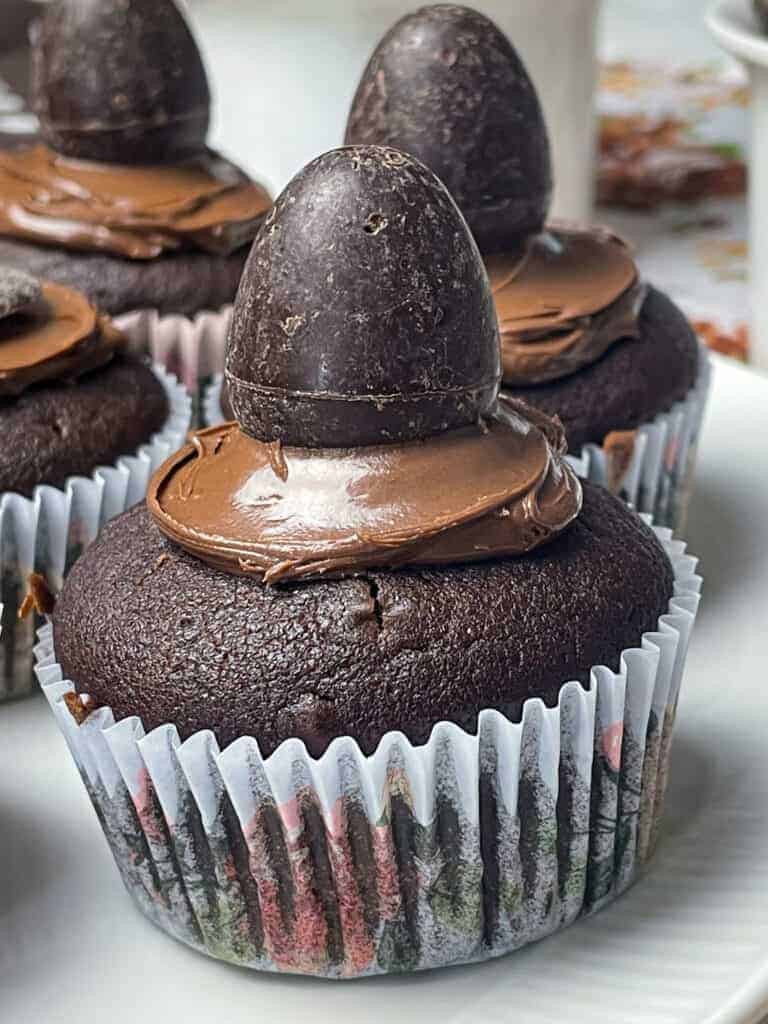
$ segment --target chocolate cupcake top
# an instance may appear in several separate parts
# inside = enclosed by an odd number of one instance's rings
[[[552,224],[544,230],[552,186],[548,136],[537,94],[513,46],[487,17],[459,5],[440,4],[420,9],[395,24],[378,45],[360,81],[348,119],[345,141],[392,145],[417,155],[445,182],[465,216],[486,261],[500,325],[504,383],[517,386],[538,384],[566,376],[596,361],[618,340],[638,336],[638,316],[645,292],[628,249],[621,240],[601,229]]]
[[[560,427],[521,404],[499,401],[499,339],[488,280],[472,236],[445,188],[417,159],[384,147],[347,147],[316,158],[286,187],[257,237],[238,293],[226,360],[226,373],[237,422],[203,431],[157,471],[148,491],[148,505],[163,533],[214,566],[270,581],[355,573],[368,567],[476,561],[528,551],[563,529],[579,513],[581,486],[564,459],[565,441]]]
[[[33,95],[44,144],[0,153],[0,234],[75,249],[109,252],[132,259],[148,259],[170,250],[191,247],[218,254],[229,254],[251,239],[271,202],[266,191],[229,162],[205,148],[211,101],[201,57],[187,25],[172,0],[52,0],[33,36]]]
[[[28,275],[0,266],[0,397],[16,396],[42,381],[75,379],[109,362],[115,353],[124,346],[125,339],[114,327],[109,319],[99,314],[84,296],[74,290],[52,282],[39,282]]]

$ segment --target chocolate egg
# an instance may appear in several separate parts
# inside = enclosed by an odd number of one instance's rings
[[[498,329],[488,280],[477,248],[453,200],[438,179],[416,159],[390,148],[345,147],[325,154],[308,164],[281,193],[255,240],[236,299],[226,358],[226,375],[232,406],[243,431],[258,439],[305,447],[346,447],[416,439],[475,422],[495,406],[500,372]]]
[[[458,5],[441,4],[420,9],[397,22],[377,46],[363,74],[352,104],[345,136],[346,143],[391,145],[418,157],[442,179],[460,207],[483,253],[515,248],[527,235],[540,231],[547,214],[552,188],[549,142],[539,99],[525,68],[511,43],[487,17]]]
[[[173,162],[204,148],[209,122],[210,97],[206,74],[198,48],[180,11],[171,0],[52,0],[33,34],[32,69],[32,95],[43,138],[53,149],[67,156],[105,162],[133,164]]]

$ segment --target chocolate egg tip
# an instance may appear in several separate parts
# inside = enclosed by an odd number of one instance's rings
[[[397,21],[376,47],[361,78],[350,111],[345,134],[345,143],[390,145],[415,155],[438,175],[458,203],[483,254],[522,247],[526,237],[542,229],[553,191],[549,140],[538,96],[524,65],[510,41],[490,19],[470,8],[445,3],[422,8]]]
[[[38,117],[42,137],[51,148],[68,157],[111,163],[143,164],[176,162],[205,148],[210,114],[210,93],[201,55],[183,15],[172,0],[52,0],[36,25],[32,40],[32,105]]]
[[[384,146],[353,146],[333,150],[312,161],[285,187],[256,237],[236,299],[226,358],[226,379],[232,406],[242,429],[256,439],[304,447],[346,447],[413,440],[475,422],[495,407],[500,375],[498,327],[488,281],[478,250],[456,205],[438,178],[414,157]]]

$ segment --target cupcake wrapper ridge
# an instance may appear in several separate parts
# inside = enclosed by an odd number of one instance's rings
[[[134,311],[114,318],[115,325],[128,337],[130,350],[140,354],[149,354],[153,361],[160,364],[183,383],[192,398],[192,425],[197,426],[204,422],[200,417],[203,398],[215,375],[223,370],[226,341],[232,316],[232,305],[227,305],[216,311],[201,311],[193,319],[180,315],[160,316],[158,312],[150,309]]]
[[[632,455],[626,466],[612,465],[611,452],[596,444],[585,445],[578,456],[569,456],[569,460],[579,476],[610,489],[641,513],[652,516],[655,523],[672,528],[677,533],[683,532],[693,485],[693,478],[699,437],[710,388],[712,372],[710,358],[704,346],[700,345],[699,370],[696,382],[687,395],[668,412],[657,415],[653,421],[641,425],[635,433]]]
[[[299,740],[286,740],[269,758],[262,758],[255,738],[240,738],[222,751],[211,731],[198,732],[182,743],[172,724],[147,732],[136,716],[116,722],[110,708],[99,707],[78,727],[62,698],[73,689],[55,660],[51,625],[43,627],[35,652],[38,677],[90,795],[126,887],[139,908],[166,932],[203,953],[250,968],[342,979],[487,960],[539,939],[604,905],[632,884],[654,848],[661,816],[678,692],[701,585],[694,560],[666,528],[655,529],[675,569],[674,595],[655,632],[644,634],[638,647],[623,652],[617,673],[603,666],[593,668],[589,688],[567,682],[555,708],[529,699],[517,724],[492,709],[481,712],[476,735],[445,722],[436,725],[427,744],[415,747],[400,732],[386,735],[373,755],[364,756],[352,738],[336,739],[320,759],[313,759]]]
[[[67,571],[87,545],[93,540],[104,523],[144,498],[150,477],[156,468],[183,444],[190,422],[190,399],[182,385],[160,365],[152,367],[165,389],[170,411],[165,426],[132,455],[122,456],[114,465],[98,467],[90,477],[71,477],[63,489],[40,484],[30,499],[8,491],[0,495],[0,597],[3,607],[0,647],[3,668],[0,674],[0,701],[29,694],[36,688],[33,653],[36,625],[34,614],[20,621],[17,613],[27,591],[29,573],[40,572],[56,594],[61,588]]]

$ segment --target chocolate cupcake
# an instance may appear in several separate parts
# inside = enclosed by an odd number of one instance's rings
[[[708,368],[705,354],[684,316],[664,294],[642,282],[626,244],[604,229],[546,222],[552,186],[548,135],[535,89],[511,43],[488,18],[463,6],[440,4],[418,10],[397,22],[379,43],[364,71],[351,107],[345,137],[346,143],[391,145],[418,156],[446,183],[474,234],[489,273],[499,319],[505,392],[561,419],[579,470],[667,525],[680,525],[690,488],[693,457],[707,389]]]
[[[228,160],[206,147],[211,98],[202,59],[186,22],[172,0],[108,0],[84,4],[75,0],[52,0],[33,34],[32,61],[33,105],[39,120],[41,141],[33,146],[0,152],[0,260],[83,292],[98,308],[115,317],[137,346],[147,347],[192,388],[221,367],[227,319],[206,314],[232,303],[251,241],[271,202],[267,192]],[[157,320],[175,314],[168,323]]]
[[[69,742],[127,885],[141,909],[169,933],[206,953],[253,968],[341,977],[419,969],[497,956],[563,926],[623,890],[649,855],[660,813],[677,691],[699,586],[692,560],[605,490],[579,481],[567,463],[561,427],[532,408],[499,396],[500,352],[494,304],[480,255],[457,208],[437,178],[413,157],[381,147],[350,147],[318,157],[286,187],[255,242],[236,301],[225,370],[237,421],[200,432],[153,477],[147,501],[108,525],[70,573],[39,648],[40,679]]]
[[[125,337],[81,293],[59,283],[38,280],[22,272],[0,266],[0,427],[4,441],[0,457],[0,592],[3,604],[1,650],[0,699],[30,692],[34,680],[32,651],[35,623],[17,620],[31,575],[38,606],[45,611],[45,591],[60,589],[64,573],[105,520],[144,496],[150,471],[182,442],[189,420],[189,401],[182,388],[159,367],[153,369],[128,351]]]

